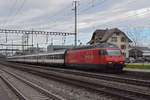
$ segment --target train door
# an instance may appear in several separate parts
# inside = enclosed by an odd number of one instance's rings
[[[104,64],[105,58],[105,52],[107,51],[103,50],[99,50],[99,60],[100,64]]]

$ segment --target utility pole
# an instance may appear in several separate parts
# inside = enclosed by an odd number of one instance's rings
[[[39,53],[39,44],[37,42],[37,53]]]
[[[8,40],[7,37],[7,32],[5,32],[6,38],[6,44]],[[7,58],[7,45],[6,47],[6,52],[5,50],[6,56]]]
[[[27,38],[27,48],[28,48],[29,36],[29,34],[26,34]]]
[[[48,37],[49,35],[47,33],[46,38],[46,43],[48,43]]]
[[[33,47],[33,28],[32,30],[32,49]]]
[[[51,38],[51,45],[53,45],[53,38]]]
[[[24,55],[24,33],[22,36],[22,52]]]
[[[77,5],[78,1],[74,0],[76,1],[73,1],[74,7],[74,9],[73,9],[75,13],[75,46],[77,46]]]
[[[13,55],[13,39],[12,41],[12,57]]]

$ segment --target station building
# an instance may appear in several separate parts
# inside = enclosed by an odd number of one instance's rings
[[[136,46],[138,47],[130,47],[129,54],[130,57],[137,58],[141,57],[150,59],[150,48],[146,47],[140,47]]]

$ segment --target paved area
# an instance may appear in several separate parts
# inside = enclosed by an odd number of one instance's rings
[[[128,65],[150,65],[150,63],[145,62],[143,63],[125,63]]]
[[[128,71],[141,72],[146,72],[150,73],[150,70],[148,69],[140,69],[128,68],[124,68],[124,70]]]
[[[12,100],[9,96],[8,98],[7,92],[3,89],[1,85],[0,86],[0,100]]]

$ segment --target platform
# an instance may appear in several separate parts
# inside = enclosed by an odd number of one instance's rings
[[[129,71],[138,72],[143,72],[150,73],[150,70],[148,69],[142,69],[130,68],[124,68],[125,71]]]

